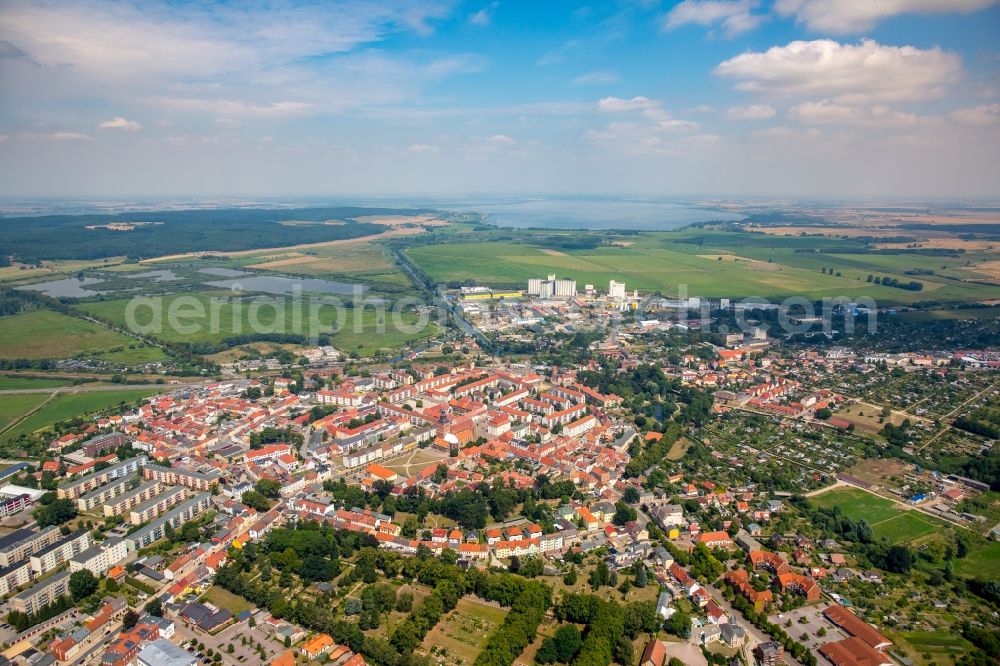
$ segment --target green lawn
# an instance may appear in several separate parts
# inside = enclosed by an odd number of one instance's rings
[[[0,444],[11,441],[22,434],[28,434],[64,420],[116,406],[121,402],[130,403],[161,391],[154,389],[123,389],[119,391],[88,392],[58,395],[44,406],[13,428],[0,436]],[[20,398],[27,397],[39,399],[39,403],[49,396],[33,394],[29,396],[4,396],[4,398]],[[29,411],[25,409],[20,414]]]
[[[902,543],[911,541],[920,537],[937,532],[942,528],[943,524],[931,517],[915,511],[908,511],[873,525],[873,530],[877,538],[886,538],[893,543]]]
[[[134,309],[134,322],[146,334],[167,342],[218,344],[227,338],[256,333],[296,333],[309,334],[310,310],[307,302],[298,311],[289,300],[262,297],[233,299],[230,292],[194,292],[152,297],[151,304],[161,316],[159,325],[155,325],[151,308],[145,306]],[[318,309],[319,334],[328,333],[335,323],[340,327],[331,335],[332,345],[344,351],[369,354],[379,349],[396,349],[410,343],[436,335],[440,329],[431,322],[416,331],[402,330],[393,324],[398,321],[405,327],[414,326],[420,319],[413,313],[394,314],[389,306],[383,314],[369,305],[363,309],[344,309],[339,311],[330,306]],[[122,326],[129,326],[127,319],[128,299],[84,303],[79,306],[87,312]],[[177,317],[178,327],[170,326],[170,311],[179,313],[196,312],[194,316]],[[296,325],[296,317],[300,317],[301,325]]]
[[[245,610],[253,610],[254,606],[242,598],[218,586],[213,585],[200,597],[199,601],[208,601],[220,609],[228,609],[234,616]]]
[[[840,487],[810,498],[811,502],[817,506],[825,508],[839,506],[845,515],[854,520],[864,519],[871,525],[897,517],[903,511],[895,503],[857,488],[846,488]]]
[[[0,358],[12,359],[17,358],[34,359],[57,358],[67,358],[78,354],[97,353],[119,346],[125,346],[135,341],[123,335],[88,321],[50,310],[38,310],[0,318]]]
[[[960,575],[995,579],[1000,577],[1000,542],[990,541],[980,546],[974,546],[971,551],[963,558],[955,560],[955,571]]]
[[[558,245],[506,242],[446,243],[414,246],[405,251],[412,260],[438,282],[459,281],[470,278],[487,285],[525,287],[528,279],[552,273],[577,280],[579,288],[588,283],[605,290],[610,279],[624,280],[627,289],[676,295],[679,285],[686,285],[688,294],[706,297],[765,297],[773,300],[795,295],[808,298],[869,296],[882,303],[907,303],[934,298],[964,301],[1000,297],[1000,287],[972,284],[939,275],[918,277],[926,288],[917,292],[867,283],[867,276],[891,276],[906,282],[916,278],[904,274],[909,267],[958,268],[973,257],[954,258],[869,254],[825,254],[814,250],[847,246],[862,248],[860,241],[829,238],[780,237],[756,233],[713,232],[697,230],[647,233],[619,238],[628,246],[603,245],[589,249],[558,249]],[[521,234],[530,241],[530,231]]]
[[[944,522],[915,510],[908,510],[889,500],[872,494],[860,489],[839,487],[809,499],[814,504],[824,508],[839,506],[844,514],[854,520],[863,519],[871,525],[877,538],[885,538],[894,543],[905,543],[939,531],[949,526]]]

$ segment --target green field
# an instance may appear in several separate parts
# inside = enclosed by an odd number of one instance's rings
[[[810,498],[813,504],[826,508],[838,506],[845,515],[854,520],[865,520],[872,527],[876,537],[888,539],[891,543],[905,543],[938,532],[947,525],[944,522],[915,510],[907,510],[890,500],[876,496],[861,489],[840,487]]]
[[[161,314],[160,325],[154,327],[151,308],[145,306],[135,310],[135,323],[141,327],[150,327],[146,334],[166,342],[220,344],[227,338],[255,333],[308,333],[310,316],[308,304],[304,304],[298,315],[290,300],[262,297],[233,298],[230,292],[193,292],[152,297],[153,307]],[[328,306],[318,310],[318,320],[322,326],[320,334],[327,333],[336,322],[339,328],[331,336],[332,345],[345,352],[366,355],[381,349],[395,349],[437,334],[441,330],[432,322],[415,331],[401,330],[393,325],[397,320],[404,326],[414,326],[420,318],[412,313],[394,314],[389,306],[383,314],[369,306],[362,309],[346,309],[339,311]],[[122,326],[129,326],[126,315],[129,299],[82,303],[79,307],[84,311]],[[199,315],[178,318],[179,327],[169,325],[171,308],[181,313],[199,310]],[[296,326],[294,319],[301,316],[302,326]]]
[[[863,247],[860,241],[831,238],[780,237],[756,233],[720,232],[694,229],[674,232],[655,232],[615,238],[619,245],[604,244],[588,249],[559,249],[561,241],[541,238],[532,243],[530,232],[524,232],[525,242],[457,242],[414,246],[405,251],[412,260],[438,282],[460,281],[471,278],[484,285],[525,288],[528,279],[553,273],[578,280],[578,288],[589,283],[603,291],[612,279],[625,281],[627,289],[676,295],[679,285],[685,285],[689,296],[741,298],[750,296],[778,299],[796,294],[811,299],[842,296],[850,298],[870,296],[880,303],[901,304],[934,299],[965,301],[1000,297],[1000,287],[961,282],[960,274],[967,260],[973,263],[988,256],[972,258],[970,253],[961,258],[867,254],[827,254],[813,251],[820,248]],[[918,278],[926,287],[918,292],[867,283],[867,275],[894,277],[903,282]],[[939,275],[914,277],[906,275],[906,269],[927,266],[943,272]]]
[[[64,420],[113,407],[124,401],[128,403],[161,392],[155,389],[124,389],[117,391],[109,391],[70,393],[57,395],[43,406],[0,437],[0,444],[10,442],[22,434],[28,434]],[[9,398],[32,398],[37,400],[36,405],[48,399],[48,395],[32,394],[28,396],[4,396],[5,403]],[[22,415],[31,410],[30,405],[12,418]]]
[[[27,389],[39,389],[52,388],[71,385],[72,380],[70,379],[35,377],[25,377],[0,375],[0,390]]]
[[[959,635],[942,631],[931,632],[925,631],[921,632],[907,632],[895,634],[896,638],[901,639],[904,646],[909,646],[916,655],[930,654],[931,660],[920,662],[931,664],[952,664],[957,662],[958,658],[974,649],[972,645]]]
[[[824,508],[839,506],[843,514],[854,520],[864,519],[871,525],[900,516],[902,510],[894,502],[877,496],[857,488],[848,488],[840,487],[810,498],[810,502],[817,506]]]
[[[37,310],[0,318],[0,358],[12,359],[19,358],[30,359],[65,358],[80,354],[98,353],[120,346],[126,346],[134,341],[130,338],[91,322],[50,310]]]
[[[995,579],[1000,577],[1000,542],[990,541],[978,547],[974,547],[964,558],[955,560],[955,571],[960,575]]]
[[[218,608],[229,610],[234,616],[245,610],[252,610],[254,606],[241,597],[234,594],[223,588],[212,585],[199,599],[199,601],[208,601]]]
[[[48,399],[49,395],[41,392],[36,394],[27,394],[5,395],[0,398],[0,433],[18,418],[29,412],[43,402]]]
[[[902,512],[894,517],[872,525],[876,537],[888,539],[891,543],[901,543],[908,542],[923,536],[937,532],[941,529],[942,524],[931,517],[916,511]]]

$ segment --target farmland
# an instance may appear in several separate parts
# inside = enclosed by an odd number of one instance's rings
[[[682,284],[690,295],[733,298],[758,297],[777,299],[796,294],[811,299],[840,296],[851,298],[869,296],[881,303],[909,303],[930,299],[969,301],[1000,297],[1000,287],[963,281],[983,277],[967,266],[987,257],[987,253],[976,257],[929,257],[866,252],[861,241],[830,238],[780,237],[754,233],[691,230],[634,234],[619,242],[589,243],[594,246],[574,249],[595,237],[588,235],[532,235],[526,232],[524,242],[506,241],[420,245],[407,249],[408,256],[437,282],[461,281],[472,278],[480,283],[503,287],[524,286],[528,279],[552,273],[603,289],[611,279],[624,280],[628,288],[674,296]],[[906,283],[912,279],[905,271],[926,265],[932,261],[938,274],[920,276],[924,291],[911,291],[869,283],[868,276],[889,276]],[[851,253],[830,253],[839,248],[850,249]]]
[[[123,389],[119,391],[86,392],[58,394],[51,397],[39,394],[8,396],[4,397],[5,408],[0,419],[7,418],[9,423],[29,412],[37,405],[42,406],[0,436],[0,444],[8,443],[23,434],[28,434],[62,421],[113,407],[122,402],[131,402],[157,393],[157,389]],[[34,402],[29,400],[18,402],[19,408],[11,410],[9,415],[7,406],[12,399],[33,398]]]
[[[162,314],[161,326],[153,326],[154,316],[150,308],[139,308],[135,314],[135,323],[142,327],[150,327],[148,334],[165,342],[220,345],[228,338],[256,333],[284,334],[291,333],[308,335],[309,309],[305,303],[299,311],[291,302],[270,297],[234,298],[227,292],[194,292],[186,294],[173,294],[152,298],[153,307]],[[330,333],[331,344],[347,352],[366,354],[382,349],[394,349],[435,335],[440,329],[431,322],[419,327],[420,319],[415,313],[405,312],[395,314],[388,305],[385,312],[377,312],[371,305],[362,309],[323,307],[318,313],[316,335]],[[79,307],[88,313],[121,326],[127,326],[127,299],[83,303]],[[169,326],[169,313],[172,309],[185,312],[200,311],[200,316],[180,316],[181,326]],[[301,317],[301,325],[296,325],[296,317]]]
[[[94,323],[57,312],[45,310],[36,310],[0,318],[0,337],[3,341],[0,351],[0,358],[21,358],[28,359],[65,358],[82,354],[97,354],[133,343],[132,339]]]

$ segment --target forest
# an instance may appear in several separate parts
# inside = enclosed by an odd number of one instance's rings
[[[112,256],[126,256],[133,260],[177,253],[207,251],[235,251],[356,238],[379,233],[386,229],[382,225],[358,222],[355,218],[372,215],[415,215],[432,211],[409,209],[340,207],[298,209],[232,209],[140,212],[111,215],[65,215],[0,218],[0,247],[5,248],[2,254],[31,265],[43,260],[95,259]],[[106,225],[134,225],[128,230],[113,230]],[[294,227],[281,222],[297,222]],[[343,223],[323,224],[331,220]]]

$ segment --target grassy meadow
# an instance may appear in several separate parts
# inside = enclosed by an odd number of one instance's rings
[[[0,318],[0,358],[14,359],[21,358],[27,359],[66,358],[81,354],[101,353],[120,346],[127,346],[135,340],[92,322],[49,310],[37,310]]]
[[[864,247],[862,241],[811,237],[781,237],[762,234],[691,229],[673,232],[656,232],[614,237],[615,242],[585,249],[558,249],[560,235],[526,236],[526,242],[458,242],[413,246],[406,251],[409,257],[439,283],[473,278],[483,285],[524,287],[529,278],[550,274],[577,279],[579,288],[588,283],[605,290],[610,279],[624,280],[627,288],[676,296],[679,285],[687,285],[687,294],[708,297],[760,297],[778,299],[797,294],[812,299],[841,296],[852,298],[868,296],[886,304],[903,304],[932,299],[966,301],[1000,297],[1000,286],[962,282],[978,275],[969,267],[988,258],[990,253],[968,253],[960,258],[881,254],[827,254],[814,250]],[[916,279],[925,285],[919,292],[868,283],[868,275],[893,277],[905,283]],[[917,268],[934,269],[935,275],[910,276],[905,270]]]
[[[218,344],[234,336],[254,333],[251,321],[260,323],[261,333],[308,333],[309,309],[304,303],[301,313],[302,328],[295,325],[296,314],[289,298],[287,307],[280,307],[285,300],[262,296],[234,299],[230,292],[215,291],[155,296],[157,309],[162,313],[162,326],[148,334],[164,342]],[[335,323],[339,326],[331,336],[332,344],[343,351],[367,354],[382,349],[394,349],[436,335],[440,329],[436,324],[430,323],[414,332],[398,330],[393,326],[396,316],[390,310],[383,314],[368,307],[362,309],[344,309],[342,319],[334,308],[324,308],[319,311],[318,319],[323,328],[319,333],[327,333]],[[87,313],[122,326],[127,326],[126,315],[127,299],[80,303],[79,307]],[[169,310],[182,298],[195,300],[202,315],[177,319],[184,327],[169,327]],[[141,326],[152,325],[151,309],[143,307],[135,311],[136,323]],[[404,326],[414,326],[420,319],[414,313],[403,313],[397,316]],[[185,305],[184,312],[193,310]]]

